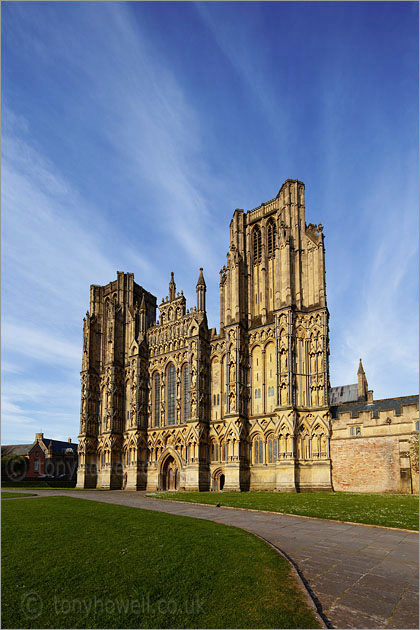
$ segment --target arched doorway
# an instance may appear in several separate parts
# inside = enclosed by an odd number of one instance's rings
[[[162,468],[162,490],[167,491],[174,490],[178,490],[179,484],[179,470],[176,462],[173,456],[169,455],[166,459]]]
[[[213,475],[213,490],[216,491],[222,491],[225,483],[225,477],[224,473],[220,470],[217,470]]]

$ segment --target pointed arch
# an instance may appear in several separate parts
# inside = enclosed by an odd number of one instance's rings
[[[274,221],[271,217],[267,224],[267,253],[269,258],[273,258],[275,254],[276,242],[276,226]]]
[[[174,363],[170,362],[167,366],[166,371],[166,424],[171,425],[176,423],[175,401],[176,395],[176,371]]]
[[[221,397],[222,397],[221,386],[221,363],[218,356],[216,355],[211,358],[211,378],[210,382],[211,390],[210,394],[211,396],[211,416],[213,420],[221,419],[221,406],[222,402]]]
[[[152,422],[153,426],[158,427],[160,424],[160,419],[161,397],[161,381],[160,374],[157,370],[152,377],[152,384],[153,382],[152,391],[152,408],[153,420]]]
[[[255,225],[252,235],[253,241],[253,257],[254,263],[261,262],[262,254],[262,239],[260,227]]]
[[[188,363],[184,363],[181,369],[181,377],[182,399],[182,403],[181,412],[182,416],[181,421],[185,422],[189,419],[190,415],[190,371]]]

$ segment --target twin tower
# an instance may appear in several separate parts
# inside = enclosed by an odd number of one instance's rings
[[[330,432],[328,346],[328,315],[325,286],[324,239],[322,225],[305,224],[304,183],[287,179],[275,198],[251,211],[235,210],[230,226],[230,246],[225,266],[220,270],[220,329],[208,329],[205,303],[206,286],[201,268],[197,284],[197,305],[188,310],[183,292],[177,292],[172,273],[168,296],[159,306],[159,318],[156,322],[156,298],[135,282],[133,274],[117,272],[117,279],[105,286],[91,286],[89,311],[84,320],[83,341],[81,417],[79,441],[78,487],[166,490],[266,490],[290,491],[331,489]]]

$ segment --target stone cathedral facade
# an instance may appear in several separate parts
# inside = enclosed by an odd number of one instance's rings
[[[133,274],[117,272],[117,279],[104,286],[90,286],[90,309],[84,320],[78,487],[166,490],[275,490],[279,491],[332,490],[332,412],[329,401],[329,317],[326,300],[323,225],[305,224],[305,184],[296,180],[286,180],[275,198],[248,212],[236,209],[230,224],[230,245],[225,264],[220,272],[220,331],[208,327],[206,312],[206,285],[201,268],[196,286],[197,302],[188,310],[183,292],[177,292],[172,273],[167,298],[157,307],[156,298],[135,282]]]
[[[117,272],[117,280],[105,286],[91,286],[89,311],[84,321],[78,487],[142,489],[229,490],[267,489],[274,490],[331,489],[331,469],[329,447],[331,423],[328,401],[328,316],[325,285],[324,239],[321,225],[306,225],[304,183],[287,179],[274,199],[251,211],[235,210],[230,226],[230,246],[225,266],[220,271],[220,332],[208,327],[206,312],[206,286],[201,269],[196,288],[198,304],[187,310],[185,296],[177,291],[172,273],[168,297],[159,306],[159,316],[156,322],[156,298],[135,282],[133,274]]]

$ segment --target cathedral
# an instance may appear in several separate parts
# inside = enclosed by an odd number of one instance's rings
[[[91,285],[89,310],[84,320],[81,383],[81,412],[77,487],[134,490],[236,491],[257,490],[288,491],[355,489],[346,482],[346,457],[357,467],[372,450],[370,441],[380,439],[382,422],[389,430],[388,415],[394,419],[398,447],[414,429],[419,396],[407,397],[375,408],[361,362],[357,385],[331,389],[329,381],[329,316],[326,300],[324,234],[322,225],[305,224],[305,185],[297,180],[286,180],[275,198],[250,211],[236,209],[230,224],[230,244],[226,262],[220,272],[220,331],[208,327],[206,312],[206,285],[202,269],[198,272],[196,305],[188,307],[182,291],[178,292],[172,272],[167,297],[157,307],[156,298],[136,282],[132,273],[117,272],[117,279],[104,286]],[[378,475],[374,491],[408,491],[405,463],[398,468],[397,480]],[[396,453],[395,439],[390,450]]]

